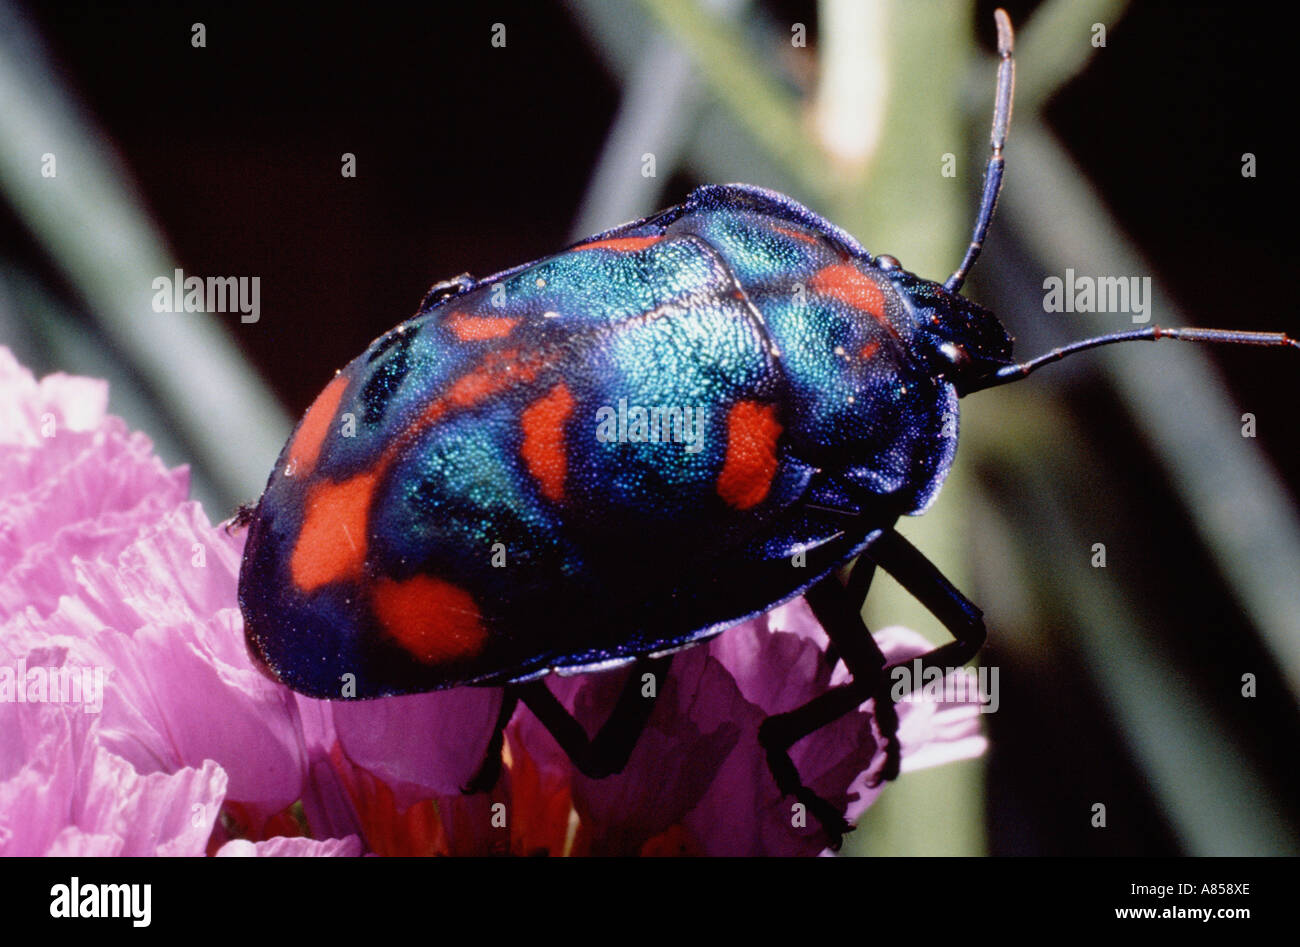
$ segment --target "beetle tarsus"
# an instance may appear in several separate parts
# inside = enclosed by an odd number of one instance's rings
[[[880,772],[870,779],[867,784],[869,788],[876,788],[888,781],[893,781],[899,776],[901,769],[901,746],[898,736],[899,721],[896,706],[890,693],[886,678],[882,678],[882,684],[874,699],[874,715],[878,730],[884,746],[884,762]]]

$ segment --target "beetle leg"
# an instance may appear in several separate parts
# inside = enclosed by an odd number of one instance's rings
[[[476,773],[460,791],[465,794],[470,794],[490,791],[496,784],[500,776],[504,741],[504,732],[517,706],[519,697],[511,687],[504,690],[502,702],[490,741],[486,750],[484,759]]]
[[[930,611],[956,639],[921,656],[922,669],[959,667],[974,657],[985,641],[986,631],[981,610],[968,599],[918,550],[893,529],[884,531],[863,553],[889,573],[908,592]]]
[[[854,680],[874,684],[869,696],[875,699],[875,717],[878,729],[885,742],[885,764],[871,785],[898,777],[901,761],[901,750],[897,737],[898,721],[884,668],[887,662],[861,617],[861,611],[876,568],[876,562],[865,556],[860,556],[849,572],[847,589],[831,576],[809,590],[806,597],[821,625],[831,639],[831,645],[843,658]]]
[[[869,558],[865,558],[860,556],[851,568],[849,573],[847,587],[850,599],[861,604],[865,603],[876,569],[876,563]]]
[[[922,669],[962,666],[978,652],[986,637],[982,614],[924,555],[893,529],[886,529],[865,549],[850,574],[847,591],[833,575],[812,587],[805,597],[854,677],[852,681],[829,691],[796,709],[767,719],[760,728],[759,738],[767,753],[768,764],[782,791],[795,797],[823,824],[831,839],[832,848],[838,848],[843,832],[851,829],[838,810],[804,786],[789,756],[789,748],[806,736],[849,713],[866,700],[874,697],[877,727],[886,740],[886,762],[876,782],[897,777],[901,760],[896,735],[898,723],[890,688],[889,666],[862,622],[859,609],[876,564],[885,570],[942,623],[955,640],[921,656]]]
[[[474,284],[474,278],[467,272],[435,284],[428,290],[420,304],[418,311],[423,312],[444,299],[467,292]]]
[[[602,778],[623,771],[652,711],[659,691],[658,685],[651,697],[642,697],[642,678],[645,673],[652,673],[659,681],[667,672],[672,656],[653,659],[642,659],[637,661],[611,714],[594,738],[589,738],[585,729],[547,688],[543,678],[513,687],[522,701],[543,724],[579,770],[590,778]]]
[[[860,557],[854,564],[849,573],[847,590],[850,600],[861,603],[865,602],[876,567],[876,564],[868,559]],[[834,640],[830,640],[825,653],[826,664],[833,669],[841,657],[840,649]]]
[[[852,829],[838,809],[803,784],[788,750],[801,739],[853,711],[866,700],[875,698],[877,727],[885,741],[885,765],[878,780],[897,776],[900,756],[896,732],[898,723],[884,670],[887,661],[862,621],[858,595],[868,586],[876,563],[861,558],[850,574],[848,590],[832,574],[805,593],[810,606],[853,677],[852,681],[834,688],[793,710],[767,718],[760,727],[759,739],[766,752],[769,768],[782,792],[795,797],[825,827],[832,849],[839,849],[843,834]]]
[[[920,656],[922,669],[937,668],[945,674],[948,668],[961,666],[974,657],[985,641],[986,631],[981,610],[968,599],[918,550],[893,528],[884,530],[864,551],[862,557],[880,566],[939,620],[955,639]],[[896,739],[897,721],[892,695],[898,690],[890,685],[892,668],[899,665],[891,665],[882,670],[880,680],[883,697],[877,696],[876,706],[879,711],[887,705],[892,719],[891,748],[881,779],[896,779],[901,761]]]
[[[855,599],[833,574],[810,588],[805,595],[810,607],[855,679],[877,675],[887,662],[867,630],[860,614],[861,600]],[[866,571],[874,570],[874,562],[864,562]],[[856,576],[859,567],[852,570]]]
[[[848,714],[874,695],[876,682],[868,679],[851,681],[829,690],[796,709],[769,717],[759,727],[759,740],[766,752],[769,769],[783,793],[795,797],[821,823],[829,838],[830,848],[839,850],[843,835],[853,829],[837,808],[804,785],[789,754],[789,748],[806,736]]]

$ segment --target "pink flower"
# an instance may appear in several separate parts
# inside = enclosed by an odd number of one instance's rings
[[[0,834],[0,854],[203,854],[225,805],[237,804],[251,823],[243,828],[257,838],[272,817],[301,799],[306,769],[304,742],[294,697],[260,675],[246,655],[234,592],[241,542],[212,527],[197,504],[186,501],[187,472],[166,470],[143,435],[129,433],[119,419],[104,415],[108,391],[105,383],[54,375],[38,383],[0,348],[0,583]]]
[[[489,793],[461,793],[484,759],[503,691],[471,688],[359,703],[331,703],[304,698],[263,677],[247,655],[235,591],[244,537],[213,527],[197,504],[186,500],[187,472],[163,467],[146,438],[105,413],[108,387],[102,382],[56,375],[38,382],[0,347],[0,854],[354,855],[359,854],[818,854],[826,838],[812,818],[804,826],[771,777],[756,731],[767,716],[794,708],[842,680],[825,662],[826,637],[801,599],[676,656],[647,727],[624,772],[599,781],[582,776],[528,710],[519,708],[507,728],[501,779]],[[883,761],[870,703],[795,745],[791,754],[806,783],[855,819],[882,789],[867,786]],[[898,705],[904,769],[978,755],[984,747],[974,703],[904,702]],[[553,692],[592,731],[608,715],[623,673],[552,678]],[[876,636],[891,661],[905,660],[929,647],[915,633],[888,628]]]

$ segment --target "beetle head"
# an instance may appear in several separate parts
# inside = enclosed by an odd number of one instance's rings
[[[910,333],[909,346],[932,374],[953,384],[960,395],[983,386],[983,381],[1000,368],[1012,363],[1012,339],[993,313],[937,283],[923,279],[903,269],[893,257],[881,256],[876,259],[876,264],[890,280],[904,304],[903,318]]]

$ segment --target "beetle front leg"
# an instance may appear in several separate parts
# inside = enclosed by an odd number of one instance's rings
[[[801,739],[856,709],[863,702],[874,697],[877,727],[886,740],[886,762],[876,782],[897,777],[902,758],[896,737],[898,722],[889,684],[890,667],[861,620],[858,593],[868,587],[874,565],[883,568],[942,623],[955,640],[920,656],[922,669],[962,666],[976,654],[987,636],[981,612],[920,552],[892,528],[884,530],[864,551],[850,573],[848,590],[832,575],[812,587],[806,596],[819,622],[844,660],[854,679],[791,711],[771,717],[760,727],[759,738],[768,756],[768,764],[781,790],[799,800],[818,818],[830,835],[832,847],[837,849],[843,833],[851,828],[836,809],[804,786],[789,755],[790,748]]]
[[[588,777],[599,779],[622,771],[648,721],[660,689],[656,687],[652,696],[642,696],[642,677],[647,672],[659,679],[666,674],[671,661],[671,655],[660,658],[637,660],[626,682],[615,707],[595,738],[589,738],[585,729],[547,688],[544,679],[514,686],[518,696],[553,736],[578,769]]]
[[[921,656],[922,669],[958,667],[971,660],[983,645],[987,635],[982,611],[968,599],[918,550],[893,529],[885,530],[863,553],[897,580],[901,586],[930,611],[956,639]]]

